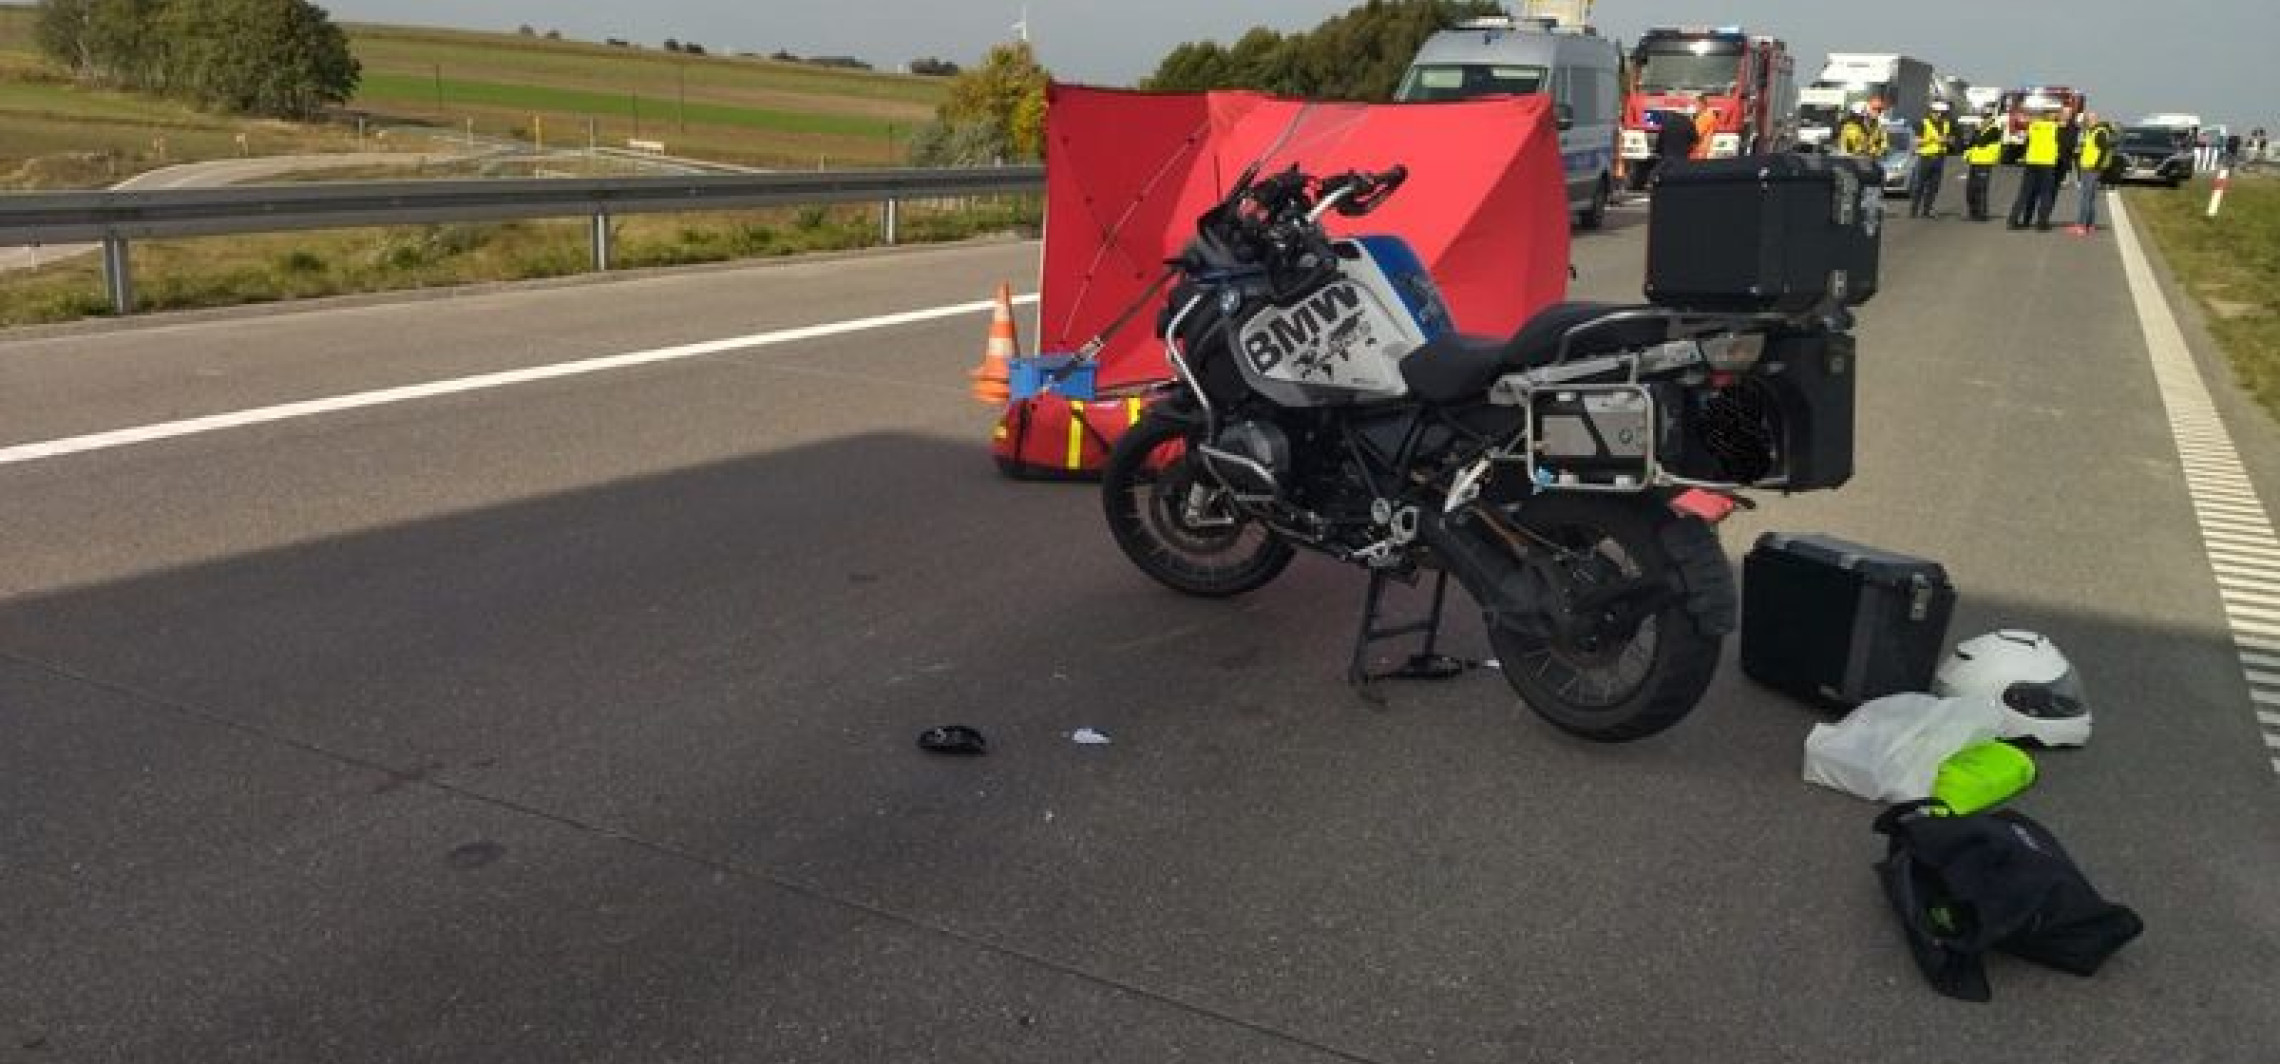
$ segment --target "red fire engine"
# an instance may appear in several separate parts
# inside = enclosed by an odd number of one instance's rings
[[[2003,159],[2004,163],[2016,163],[2024,153],[2027,127],[2035,118],[2048,117],[2055,118],[2065,109],[2071,107],[2077,116],[2084,111],[2087,101],[2086,93],[2063,86],[2039,86],[2008,90],[2001,97],[1999,107],[2006,120]]]
[[[1793,147],[1798,117],[1793,58],[1781,39],[1747,33],[1738,27],[1662,27],[1647,31],[1632,54],[1620,147],[1635,188],[1645,181],[1647,167],[1638,164],[1654,155],[1656,135],[1666,115],[1692,121],[1700,106],[1718,111],[1719,118],[1700,153],[1713,158],[1780,152]]]

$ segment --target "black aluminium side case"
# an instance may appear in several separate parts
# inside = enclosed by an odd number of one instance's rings
[[[1881,172],[1873,162],[1848,156],[1780,154],[1676,163],[1659,168],[1652,187],[1645,294],[1651,303],[1676,308],[1733,312],[1803,313],[1829,302],[1854,307],[1871,299],[1878,289],[1883,200]]]
[[[1957,595],[1942,564],[1823,535],[1792,535],[1770,532],[1761,537],[1744,560],[1743,612],[1740,657],[1744,672],[1758,682],[1823,708],[1847,708],[1888,694],[1928,691],[1945,644]]]

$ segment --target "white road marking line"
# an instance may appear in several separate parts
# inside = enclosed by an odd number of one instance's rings
[[[2259,669],[2280,669],[2280,655],[2267,654],[2248,651],[2240,651],[2239,656],[2244,666],[2248,668]]]
[[[365,408],[624,369],[989,312],[995,301],[984,300],[593,358],[295,402],[0,448],[1,466]],[[1014,297],[1016,306],[1034,303],[1038,296],[1031,294]]]
[[[2244,673],[2251,684],[2280,689],[2280,673],[2275,673],[2249,670]]]
[[[2228,548],[2223,544],[2208,544],[2208,552],[2218,569],[2232,568],[2237,571],[2253,573],[2267,571],[2280,564],[2280,552],[2259,552],[2251,550]]]
[[[2257,714],[2259,721],[2267,727],[2280,728],[2280,712],[2259,710]]]
[[[2239,464],[2238,456],[2183,334],[2159,286],[2120,194],[2109,192],[2108,201],[2126,276],[2180,459],[2211,569],[2218,575],[2225,614],[2240,648],[2278,651],[2280,611],[2249,604],[2252,595],[2221,584],[2222,575],[2240,562],[2270,562],[2280,549],[2261,513],[2265,509]],[[2243,653],[2244,673],[2253,707],[2280,707],[2280,692],[2257,684],[2280,684],[2280,675],[2253,669]],[[2265,709],[2255,708],[2260,734],[2268,750],[2280,751],[2280,731],[2263,730],[2274,722]],[[2258,513],[2252,517],[2231,516],[2201,504],[2205,501],[2228,501],[2245,508],[2253,504]],[[2280,774],[2280,757],[2270,764]]]
[[[2224,587],[2220,583],[2220,594],[2224,601],[2263,606],[2280,607],[2280,593],[2248,591]]]
[[[2204,501],[2196,504],[2195,508],[2198,513],[2207,518],[2240,521],[2250,521],[2269,524],[2269,518],[2261,511],[2248,509],[2245,505]]]
[[[2237,581],[2229,581],[2220,574],[2218,581],[2221,595],[2238,596],[2244,600],[2280,603],[2280,588],[2265,587],[2261,588],[2244,587],[2239,585]]]

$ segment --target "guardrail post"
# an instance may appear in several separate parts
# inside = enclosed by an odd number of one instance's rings
[[[885,246],[897,245],[899,232],[899,198],[890,196],[884,202],[883,226],[882,241]]]
[[[124,237],[106,236],[102,243],[104,281],[116,315],[125,316],[134,313],[134,297],[130,270],[129,243]]]
[[[606,211],[598,209],[592,214],[591,225],[591,236],[593,269],[597,272],[605,272],[610,269],[611,249],[610,217]]]

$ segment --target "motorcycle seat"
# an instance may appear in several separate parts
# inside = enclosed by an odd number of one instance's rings
[[[1415,397],[1433,404],[1455,403],[1480,396],[1499,376],[1552,363],[1558,357],[1562,338],[1575,328],[1623,312],[1654,308],[1591,302],[1562,302],[1546,307],[1530,318],[1510,339],[1446,333],[1413,352],[1400,363],[1405,382]],[[1570,359],[1660,343],[1668,339],[1668,320],[1656,316],[1615,321],[1577,333],[1569,348]]]

